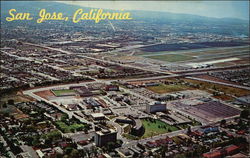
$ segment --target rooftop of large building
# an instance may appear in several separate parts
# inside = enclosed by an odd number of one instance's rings
[[[116,131],[112,129],[102,129],[101,131],[97,131],[96,134],[101,135],[101,136],[104,135],[115,133],[116,133]]]

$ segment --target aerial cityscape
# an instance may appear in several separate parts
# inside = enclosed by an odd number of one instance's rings
[[[19,20],[13,21],[5,21],[9,14],[9,10],[14,8],[20,12],[29,12],[35,17],[38,10],[45,8],[49,12],[63,12],[67,15],[71,15],[80,8],[86,11],[90,11],[97,7],[90,5],[83,6],[87,1],[77,3],[49,1],[1,1],[0,88],[0,158],[117,158],[121,157],[160,158],[246,158],[250,157],[250,118],[249,114],[250,96],[250,58],[249,21],[245,17],[217,17],[200,15],[190,12],[169,12],[148,10],[145,1],[145,10],[140,9],[128,8],[132,18],[128,20],[101,20],[97,23],[90,20],[83,20],[76,23],[68,21],[45,21],[38,24],[35,19],[28,21]],[[159,1],[150,4],[163,5]],[[234,5],[235,9],[245,10],[237,7],[242,5]],[[114,11],[109,8],[104,8],[105,11]],[[212,6],[217,2],[210,1]],[[235,3],[229,1],[223,3]]]

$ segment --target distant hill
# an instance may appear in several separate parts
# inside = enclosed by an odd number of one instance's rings
[[[82,8],[87,11],[91,9],[91,8],[73,5],[55,2],[51,2],[45,1],[47,2],[31,1],[1,1],[1,14],[7,14],[9,10],[10,9],[14,8],[21,12],[24,11],[28,11],[36,14],[38,10],[45,8],[49,11],[61,12],[63,11],[64,13],[72,15],[77,9]],[[205,21],[216,22],[237,23],[243,23],[248,24],[247,20],[238,19],[234,18],[211,18],[202,16],[187,14],[182,14],[166,12],[146,11],[136,11],[132,10],[133,15],[137,18],[150,19],[158,19],[156,20],[162,19],[163,22],[167,20],[182,21],[189,21],[189,22],[194,21],[207,22]]]

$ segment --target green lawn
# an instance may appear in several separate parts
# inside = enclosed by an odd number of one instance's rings
[[[74,123],[70,125],[68,125],[61,121],[57,121],[55,122],[59,129],[64,133],[68,133],[72,132],[76,130],[79,131],[77,130],[81,130],[85,128],[85,125],[83,124]]]
[[[62,89],[60,90],[52,90],[55,95],[58,96],[64,95],[67,94],[75,93],[75,90],[67,89]]]
[[[159,120],[153,120],[152,122],[148,119],[142,119],[142,122],[145,129],[145,132],[143,136],[141,137],[144,138],[145,138],[161,134],[170,132],[178,130],[178,128],[174,126],[172,126]]]
[[[136,136],[126,133],[125,132],[122,136],[128,139],[133,140],[139,140],[140,138]]]
[[[148,56],[145,57],[147,58],[159,60],[163,61],[172,62],[184,61],[188,60],[195,59],[194,57],[190,56],[183,55],[177,54],[166,54],[162,55]]]
[[[183,85],[177,84],[179,85],[171,85],[161,84],[157,86],[153,86],[147,87],[147,89],[152,91],[156,93],[162,94],[165,93],[169,93],[174,92],[181,91],[189,89],[191,89],[190,87]]]

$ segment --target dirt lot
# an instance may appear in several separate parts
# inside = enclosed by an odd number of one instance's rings
[[[48,99],[48,97],[55,96],[50,90],[44,90],[46,91],[41,91],[33,93],[45,99]]]
[[[214,96],[214,98],[219,99],[225,101],[233,101],[234,99],[235,98],[225,95],[220,95],[218,96]]]
[[[217,63],[213,65],[220,67],[226,66],[230,66],[242,64],[249,64],[249,59],[240,59],[242,60],[238,60],[229,62]]]
[[[200,75],[195,77],[208,80],[214,81],[226,83],[233,84],[238,84],[233,82],[232,82],[221,79],[208,75]]]

